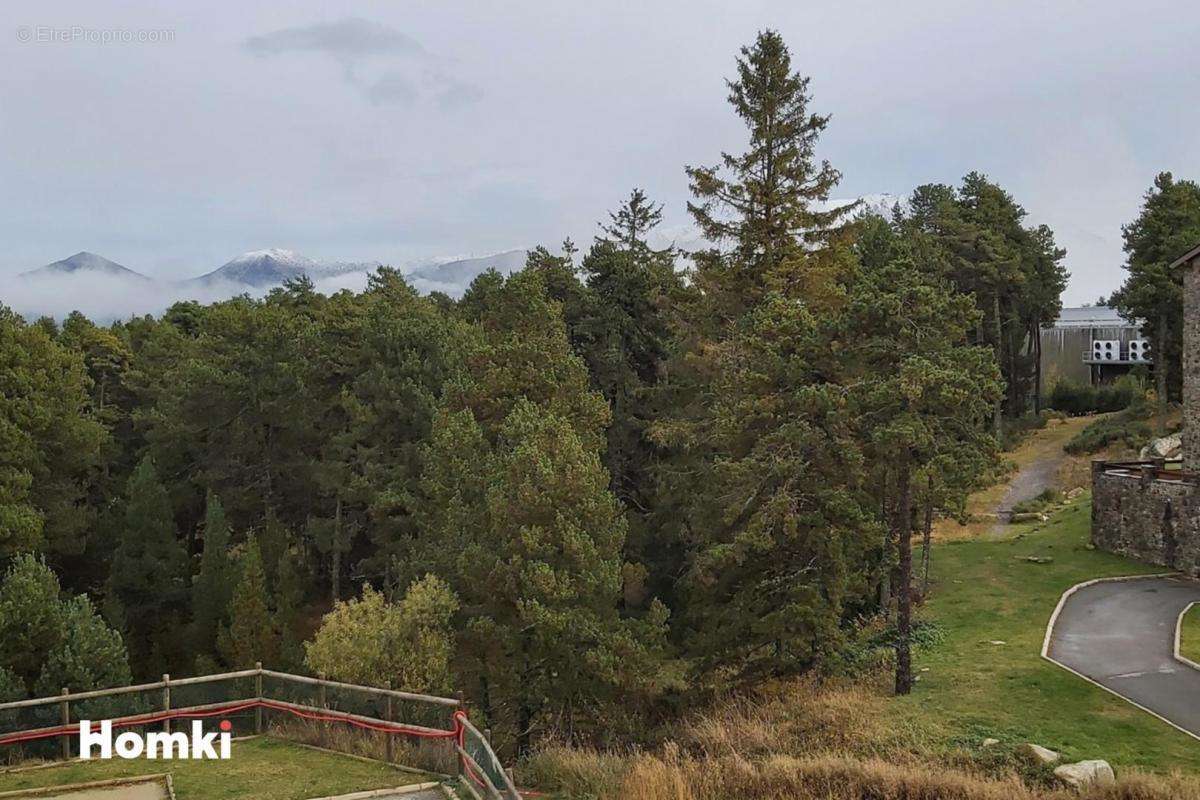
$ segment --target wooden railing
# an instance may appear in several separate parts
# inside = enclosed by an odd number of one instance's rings
[[[1092,461],[1094,474],[1098,473],[1113,474],[1146,480],[1163,480],[1184,483],[1200,484],[1200,473],[1183,471],[1181,459],[1156,459],[1152,460],[1118,461]]]
[[[486,738],[465,717],[460,699],[348,683],[270,670],[258,664],[252,669],[185,678],[171,678],[168,674],[156,682],[71,693],[66,687],[60,695],[0,703],[0,718],[33,709],[58,707],[60,724],[0,732],[0,745],[17,745],[60,738],[61,758],[70,759],[72,739],[78,735],[78,718],[72,725],[72,708],[79,709],[81,703],[142,693],[154,693],[159,699],[154,710],[105,718],[114,728],[161,724],[166,732],[175,719],[199,719],[254,712],[254,733],[264,733],[264,711],[288,714],[308,721],[341,723],[385,735],[386,761],[392,761],[394,737],[398,735],[445,741],[456,771],[473,794],[482,790],[489,800],[519,800],[519,795]],[[253,694],[230,697],[219,702],[182,705],[172,704],[172,691],[199,685],[253,679]],[[336,709],[327,700],[330,691],[363,695],[383,701],[382,717]],[[315,705],[275,696],[264,689],[264,679],[316,689],[317,699]],[[417,719],[396,718],[396,703],[414,703],[430,712]],[[443,719],[446,727],[435,727],[431,720]]]

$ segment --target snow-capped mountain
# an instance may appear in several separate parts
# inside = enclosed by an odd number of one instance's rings
[[[65,259],[26,272],[20,273],[18,277],[29,279],[36,279],[75,274],[105,275],[121,278],[147,282],[152,280],[144,275],[91,252],[81,251]]]
[[[319,262],[294,251],[280,248],[272,248],[247,252],[234,258],[217,269],[192,279],[191,282],[207,284],[227,283],[238,284],[253,288],[265,288],[279,285],[289,279],[306,276],[314,280],[360,272],[369,272],[381,266],[381,262]]]
[[[287,280],[307,275],[312,277],[322,270],[317,262],[291,250],[274,248],[247,252],[229,261],[217,269],[193,279],[194,282],[211,284],[220,282],[235,283],[257,288],[278,285]]]
[[[407,280],[420,291],[440,291],[454,297],[461,296],[476,277],[490,269],[494,269],[502,274],[507,275],[522,268],[525,264],[528,252],[522,248],[487,256],[454,260],[421,266],[406,275]]]

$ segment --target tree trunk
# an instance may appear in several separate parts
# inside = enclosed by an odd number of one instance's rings
[[[341,516],[342,502],[340,496],[336,501],[334,525],[331,546],[331,596],[334,603],[340,599],[341,546]]]
[[[1167,387],[1167,361],[1165,357],[1166,349],[1165,344],[1167,336],[1167,319],[1165,314],[1161,314],[1158,319],[1156,339],[1153,344],[1154,367],[1156,382],[1156,390],[1158,397],[1158,416],[1157,429],[1160,437],[1166,435]]]
[[[888,482],[888,477],[886,469],[882,476],[881,517],[884,522],[884,536],[882,544],[882,562],[884,569],[879,588],[879,602],[885,619],[890,618],[892,597],[891,590],[892,578],[891,555],[894,523],[892,511],[889,505]]]
[[[1034,349],[1034,413],[1040,415],[1041,409],[1042,377],[1042,367],[1041,363],[1042,351],[1040,336],[1040,320],[1035,317],[1031,324],[1031,333]]]
[[[931,474],[927,480],[927,490],[924,519],[922,563],[922,594],[926,593],[928,589],[930,568],[931,537],[934,501],[933,494],[933,479]]]
[[[897,522],[897,538],[899,562],[897,594],[898,598],[897,620],[895,692],[899,695],[911,693],[913,681],[911,659],[912,555],[912,492],[909,460],[906,454],[899,466],[897,486],[899,507],[895,518]]]
[[[995,353],[998,366],[1003,364],[1002,353],[1002,330],[1000,316],[1000,308],[999,289],[993,293],[993,314]],[[993,420],[994,434],[998,443],[1002,438],[1002,416],[1003,392],[996,400],[994,410],[994,416]],[[1011,374],[1007,380],[1012,381]]]

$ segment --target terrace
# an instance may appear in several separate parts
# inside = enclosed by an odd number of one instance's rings
[[[157,682],[0,704],[0,758],[12,766],[0,771],[0,798],[60,798],[64,800],[109,800],[115,798],[206,800],[235,797],[286,800],[385,798],[471,798],[475,800],[519,800],[519,795],[484,735],[467,720],[460,700],[359,685],[266,670],[259,665],[249,670]],[[96,731],[100,720],[111,720],[114,732],[188,730],[198,720],[206,733],[232,729],[234,739],[229,760],[75,759],[80,719],[91,720]]]

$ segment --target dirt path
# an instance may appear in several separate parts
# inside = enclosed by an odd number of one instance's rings
[[[992,512],[998,517],[998,523],[993,529],[993,533],[999,533],[1010,520],[1014,507],[1025,501],[1034,499],[1048,489],[1058,488],[1058,478],[1060,469],[1066,462],[1069,456],[1059,446],[1056,453],[1040,455],[1021,468],[1011,479],[1003,496]]]
[[[1016,504],[1035,497],[1048,488],[1070,489],[1074,487],[1065,485],[1080,476],[1071,476],[1074,459],[1063,451],[1063,445],[1096,417],[1080,417],[1061,420],[1051,420],[1046,428],[1033,432],[1013,451],[1005,456],[1016,465],[1016,470],[1004,481],[975,493],[968,499],[967,510],[973,521],[964,526],[952,520],[940,520],[935,529],[935,538],[944,539],[1001,535],[1005,530],[1008,516]],[[1081,474],[1086,482],[1086,469]]]

